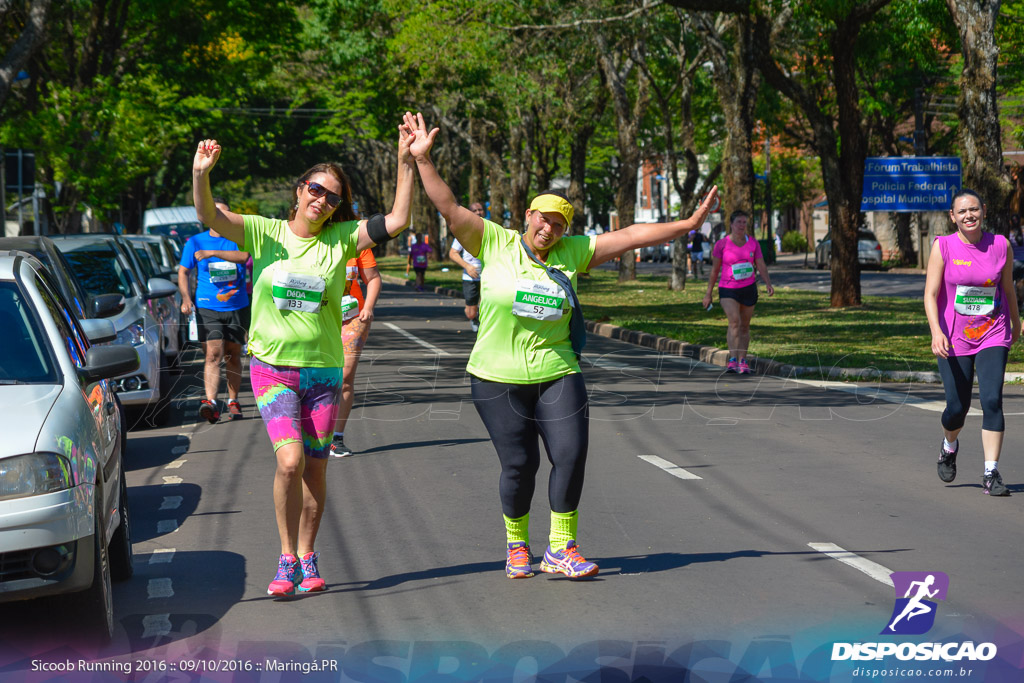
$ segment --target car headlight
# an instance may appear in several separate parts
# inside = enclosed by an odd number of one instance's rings
[[[130,344],[136,347],[145,344],[145,332],[144,319],[140,318],[118,332],[115,343]]]
[[[53,453],[40,452],[0,459],[0,500],[7,500],[45,494],[68,489],[72,484],[72,475],[69,461],[63,456]]]

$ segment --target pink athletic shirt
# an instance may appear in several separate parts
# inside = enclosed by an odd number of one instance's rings
[[[944,264],[943,283],[939,290],[937,300],[940,328],[950,341],[953,354],[958,356],[973,355],[985,348],[997,346],[1011,347],[1012,334],[1007,301],[1001,286],[1001,274],[1007,258],[1008,243],[1005,237],[984,232],[976,245],[964,243],[957,232],[936,238]]]
[[[722,265],[718,284],[720,288],[743,288],[756,283],[756,260],[763,257],[759,242],[748,235],[746,243],[742,246],[737,246],[728,235],[714,244],[712,256],[721,260]]]

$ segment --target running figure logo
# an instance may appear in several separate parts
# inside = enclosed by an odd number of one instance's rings
[[[922,635],[932,628],[936,615],[937,604],[932,600],[946,600],[949,583],[948,576],[944,572],[893,572],[890,576],[893,581],[896,598],[894,608],[888,624],[881,634]]]

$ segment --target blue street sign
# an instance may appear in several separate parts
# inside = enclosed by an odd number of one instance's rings
[[[947,211],[953,194],[961,188],[961,159],[957,157],[868,157],[865,162],[864,178],[861,211],[913,212],[926,211]]]

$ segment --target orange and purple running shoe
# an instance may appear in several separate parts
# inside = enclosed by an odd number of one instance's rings
[[[507,551],[506,574],[508,578],[513,579],[528,578],[534,576],[531,564],[532,559],[528,544],[521,542],[507,543]]]
[[[282,597],[294,595],[296,586],[304,580],[299,560],[293,555],[283,553],[280,557],[278,570],[274,580],[269,585],[267,593],[273,596]]]
[[[325,581],[320,577],[317,564],[319,553],[311,552],[300,558],[301,570],[303,578],[298,587],[298,592],[311,592],[324,591],[326,587]]]
[[[540,565],[541,571],[548,573],[561,573],[572,579],[584,578],[596,575],[600,569],[595,563],[587,561],[579,553],[577,543],[571,539],[564,550],[554,550],[549,546]]]

